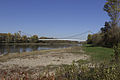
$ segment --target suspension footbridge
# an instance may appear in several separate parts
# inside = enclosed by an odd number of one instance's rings
[[[94,32],[88,31],[85,32],[77,34],[75,34],[68,36],[60,38],[46,39],[41,39],[39,38],[40,41],[44,41],[49,40],[47,41],[52,40],[63,40],[72,41],[76,41],[81,42],[86,41],[86,39],[85,35],[87,35],[92,33]],[[32,36],[33,35],[20,31],[19,32],[24,35]]]

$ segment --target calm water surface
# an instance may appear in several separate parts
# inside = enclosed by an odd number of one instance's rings
[[[33,45],[11,45],[7,46],[9,45],[4,45],[0,46],[0,54],[4,54],[13,53],[17,53],[28,52],[40,50],[45,50],[52,49],[61,48],[65,48],[73,46],[80,46],[80,44],[76,44],[78,45],[63,45],[49,46],[51,45],[47,46]]]

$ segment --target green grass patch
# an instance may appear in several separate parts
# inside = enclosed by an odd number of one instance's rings
[[[86,64],[90,62],[87,60],[79,60],[75,62],[78,63],[82,65],[82,64]]]
[[[114,55],[114,52],[112,48],[98,47],[97,47],[90,45],[86,44],[88,45],[83,45],[83,48],[86,53],[91,56],[91,60],[94,62],[108,61],[110,61],[112,59],[112,55]]]

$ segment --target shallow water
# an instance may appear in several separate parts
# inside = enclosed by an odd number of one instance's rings
[[[0,54],[4,54],[13,53],[17,53],[28,52],[40,50],[46,50],[50,49],[63,48],[74,46],[79,46],[79,44],[75,45],[53,45],[55,46],[51,45],[53,46],[48,45],[48,46],[34,45],[1,45],[0,48]]]

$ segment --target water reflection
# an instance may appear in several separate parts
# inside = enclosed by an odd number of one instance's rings
[[[36,51],[36,50],[48,50],[48,49],[56,49],[56,48],[66,48],[66,47],[69,47],[74,45],[62,45],[61,47],[60,45],[53,46],[53,45],[52,46],[50,45],[49,46],[40,46],[40,45],[9,45],[9,46],[8,45],[2,45],[2,46],[0,46],[0,54],[8,54],[8,53],[22,53],[22,52],[31,52],[31,51]],[[75,45],[74,46],[75,46]]]

